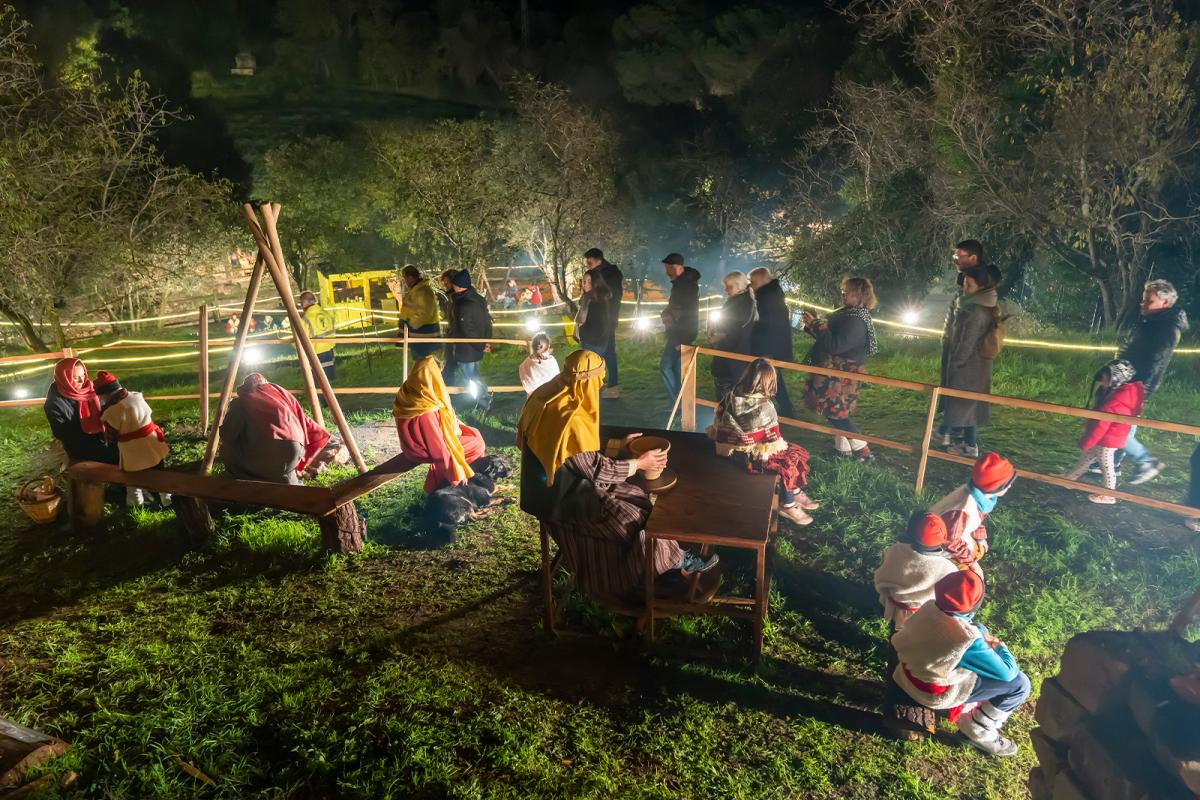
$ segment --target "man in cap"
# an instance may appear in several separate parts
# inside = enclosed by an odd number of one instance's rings
[[[1008,648],[973,619],[983,601],[985,586],[983,578],[976,571],[955,571],[934,585],[934,599],[924,604],[891,639],[899,660],[892,679],[914,700],[930,709],[947,711],[966,740],[984,753],[995,756],[1014,756],[1019,749],[1016,743],[1000,735],[1000,730],[1012,713],[1024,703],[1031,691],[1030,680],[1020,669]]]
[[[680,356],[680,345],[691,345],[699,332],[699,290],[700,272],[685,265],[683,256],[678,253],[669,253],[662,261],[666,275],[672,284],[667,306],[660,315],[665,331],[665,345],[660,361],[660,369],[669,398],[673,402],[680,392],[682,383]]]

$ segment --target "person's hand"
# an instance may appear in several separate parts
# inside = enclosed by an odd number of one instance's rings
[[[981,558],[989,552],[989,547],[987,539],[977,539],[975,541],[978,557]]]
[[[802,312],[802,319],[804,326],[809,326],[813,324],[818,320],[817,316],[805,308]]]
[[[668,456],[665,450],[658,449],[645,452],[636,461],[638,470],[653,472],[660,472],[667,467],[668,460]]]
[[[983,637],[986,645],[987,645],[993,649],[1004,646],[1004,643],[999,639],[993,636],[989,633],[987,633]]]

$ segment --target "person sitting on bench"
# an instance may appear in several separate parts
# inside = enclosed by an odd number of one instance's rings
[[[915,701],[926,708],[948,711],[967,741],[986,754],[997,756],[1014,756],[1018,751],[1017,743],[1000,735],[1000,730],[1009,717],[1029,696],[1032,686],[1006,646],[972,619],[984,600],[984,579],[976,571],[962,570],[946,576],[934,585],[934,599],[924,604],[891,638],[900,662],[893,673],[893,681]]]
[[[232,400],[220,429],[221,445],[220,456],[229,477],[299,485],[299,474],[330,440],[330,434],[306,415],[297,400],[283,388],[267,381],[259,372],[248,374],[237,390],[237,396]]]
[[[582,592],[620,602],[637,597],[643,589],[643,576],[646,563],[643,529],[652,505],[645,490],[627,481],[638,469],[663,469],[667,456],[662,450],[650,451],[637,459],[616,460],[600,452],[599,400],[605,372],[602,356],[580,349],[568,355],[559,376],[536,389],[525,403],[518,422],[517,444],[522,450],[520,494],[521,509],[535,517],[561,549],[566,564]],[[654,539],[654,565],[659,575],[675,569],[688,573],[706,571],[718,564],[716,553],[707,560],[686,551],[674,540]]]
[[[118,448],[106,439],[101,414],[101,404],[83,362],[75,358],[64,358],[55,365],[53,382],[48,389],[43,408],[55,439],[59,441],[71,461],[93,461],[110,464],[119,464]]]
[[[114,374],[101,370],[94,382],[94,389],[102,401],[102,419],[110,439],[115,439],[120,458],[119,465],[123,471],[134,472],[161,467],[169,452],[163,431],[152,419],[152,412],[142,393],[129,391],[122,386]],[[131,507],[143,505],[145,492],[140,488],[132,485],[126,487],[126,502]],[[161,505],[171,505],[171,493],[159,492]]]
[[[474,473],[469,464],[484,456],[486,444],[479,430],[460,423],[453,409],[448,391],[436,358],[429,354],[418,361],[394,398],[393,411],[402,452],[412,464],[427,463],[431,465],[423,489],[427,495],[446,485],[458,485],[468,480]]]
[[[948,536],[945,522],[936,515],[925,512],[917,512],[909,519],[904,541],[894,543],[885,550],[881,564],[874,573],[874,585],[883,609],[884,618],[892,625],[891,634],[902,628],[905,621],[927,601],[934,599],[934,587],[938,580],[956,571],[958,567],[945,548]]]

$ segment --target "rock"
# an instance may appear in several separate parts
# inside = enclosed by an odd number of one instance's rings
[[[1052,800],[1093,800],[1082,789],[1070,771],[1066,770],[1058,774],[1053,785],[1051,796]]]
[[[1177,778],[1194,794],[1200,795],[1200,707],[1176,700],[1158,706],[1152,720],[1150,732],[1150,747],[1160,765],[1169,773]]]
[[[1051,800],[1052,796],[1053,780],[1047,777],[1046,771],[1041,768],[1034,768],[1031,772],[1027,784],[1032,800]]]
[[[1200,649],[1172,634],[1165,633],[1095,631],[1074,636],[1066,645],[1057,679],[1062,687],[1090,713],[1097,714],[1108,702],[1120,702],[1129,674],[1167,676],[1187,671],[1200,653]]]
[[[1053,740],[1043,732],[1040,727],[1031,731],[1030,736],[1033,748],[1048,786],[1052,786],[1058,772],[1068,767],[1068,745]]]
[[[1127,708],[1122,707],[1095,718],[1080,727],[1072,737],[1068,759],[1071,772],[1080,785],[1093,800],[1191,800],[1191,796],[1177,780],[1159,767],[1148,745],[1147,739],[1137,731],[1136,724]]]
[[[1087,712],[1061,685],[1055,678],[1042,681],[1039,697],[1036,704],[1035,718],[1043,735],[1057,742],[1066,742],[1077,728],[1088,718]]]

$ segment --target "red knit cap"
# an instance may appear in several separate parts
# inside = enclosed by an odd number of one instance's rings
[[[909,535],[911,543],[921,549],[928,550],[933,550],[944,546],[947,542],[948,533],[945,523],[940,516],[928,512],[923,515],[915,517],[910,524]]]
[[[971,483],[981,491],[987,493],[997,491],[1003,488],[1015,478],[1015,471],[1010,461],[993,452],[989,452],[979,458],[972,469]]]
[[[93,381],[93,387],[97,392],[101,392],[108,386],[117,382],[116,376],[109,372],[101,370]]]
[[[936,606],[944,612],[964,614],[976,611],[981,604],[984,594],[984,580],[973,570],[960,570],[943,577],[934,586]]]

